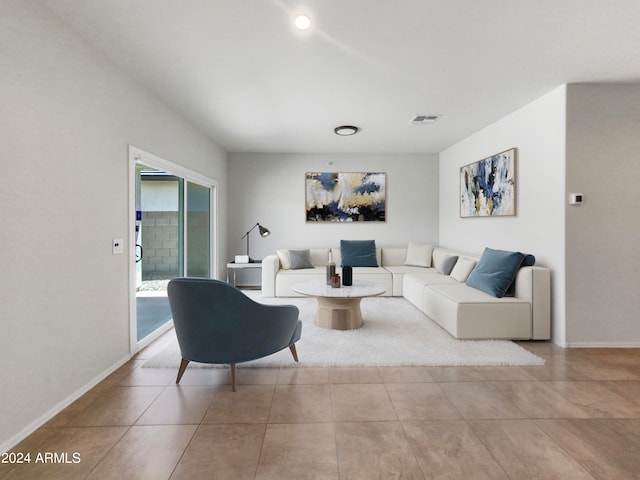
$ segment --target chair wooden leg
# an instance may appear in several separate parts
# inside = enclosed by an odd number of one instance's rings
[[[232,385],[232,391],[235,392],[236,390],[236,365],[237,364],[233,363],[231,364],[230,365],[231,369]]]
[[[190,361],[183,358],[182,358],[177,377],[176,382],[178,385]]]
[[[298,362],[298,358],[296,349],[295,344],[293,344],[289,347],[295,361],[296,362]]]

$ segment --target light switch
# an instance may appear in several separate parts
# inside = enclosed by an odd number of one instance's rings
[[[573,205],[582,205],[583,201],[583,194],[581,193],[571,193],[570,196],[570,204]]]
[[[113,239],[112,246],[112,250],[114,255],[124,253],[124,243],[123,239]]]

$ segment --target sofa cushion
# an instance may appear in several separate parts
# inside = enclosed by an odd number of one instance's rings
[[[392,266],[405,266],[405,262],[407,254],[407,246],[403,247],[386,247],[381,249],[381,258],[379,258],[379,264],[385,267]]]
[[[514,252],[485,248],[481,257],[476,266],[470,274],[466,282],[467,285],[485,292],[497,298],[504,297],[511,284],[512,284],[525,257],[525,255],[519,252]]]
[[[447,256],[443,261],[437,268],[437,273],[444,275],[449,275],[453,269],[458,259],[458,256]]]
[[[424,313],[435,321],[457,338],[466,339],[484,339],[488,338],[525,339],[531,338],[531,306],[529,302],[515,298],[498,298],[464,284],[463,283],[450,284],[429,285],[424,290]]]
[[[459,282],[464,283],[475,266],[476,264],[475,260],[464,257],[459,257],[452,270],[450,276]]]
[[[325,267],[327,263],[329,258],[329,254],[331,250],[327,248],[311,248],[310,251],[311,261],[314,266],[320,266]],[[333,259],[337,266],[339,264],[334,257]]]
[[[405,264],[406,265],[424,267],[431,267],[431,259],[433,247],[432,245],[420,245],[410,242],[409,243],[407,249]]]
[[[289,251],[285,249],[280,249],[276,251],[278,258],[279,258],[282,269],[287,270],[291,269],[291,264],[289,256]]]
[[[364,267],[378,267],[378,264],[376,256],[375,240],[341,240],[340,244],[341,256],[341,266]]]
[[[415,273],[407,274],[404,276],[410,278],[414,281],[423,285],[424,286],[434,284],[454,284],[459,283],[449,276],[447,276],[437,273],[435,269],[431,268],[420,273]]]
[[[292,270],[315,268],[311,261],[310,250],[289,250],[289,258]]]

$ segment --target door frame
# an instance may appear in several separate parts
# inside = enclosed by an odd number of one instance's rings
[[[185,180],[185,192],[186,194],[187,182],[195,183],[210,188],[211,193],[210,198],[210,262],[209,269],[211,278],[218,278],[218,214],[217,210],[218,200],[218,181],[200,174],[131,145],[129,145],[129,283],[129,314],[130,336],[130,352],[132,356],[174,326],[173,322],[169,321],[155,332],[138,342],[137,337],[136,282],[136,270],[135,266],[136,250],[136,237],[135,233],[136,213],[136,164],[141,163],[152,168],[168,172]],[[187,225],[184,221],[184,242],[186,246]],[[186,247],[183,251],[184,260],[186,261]],[[185,194],[185,211],[187,199]]]

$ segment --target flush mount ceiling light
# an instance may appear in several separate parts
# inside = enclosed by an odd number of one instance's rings
[[[442,115],[415,115],[410,121],[409,123],[418,125],[435,123]]]
[[[340,126],[335,128],[334,130],[335,134],[339,135],[340,136],[350,136],[356,134],[359,130],[357,126],[343,125],[345,126]]]
[[[296,28],[300,30],[306,30],[310,27],[311,23],[311,22],[310,18],[305,15],[298,15],[295,19],[294,23],[295,23]]]

